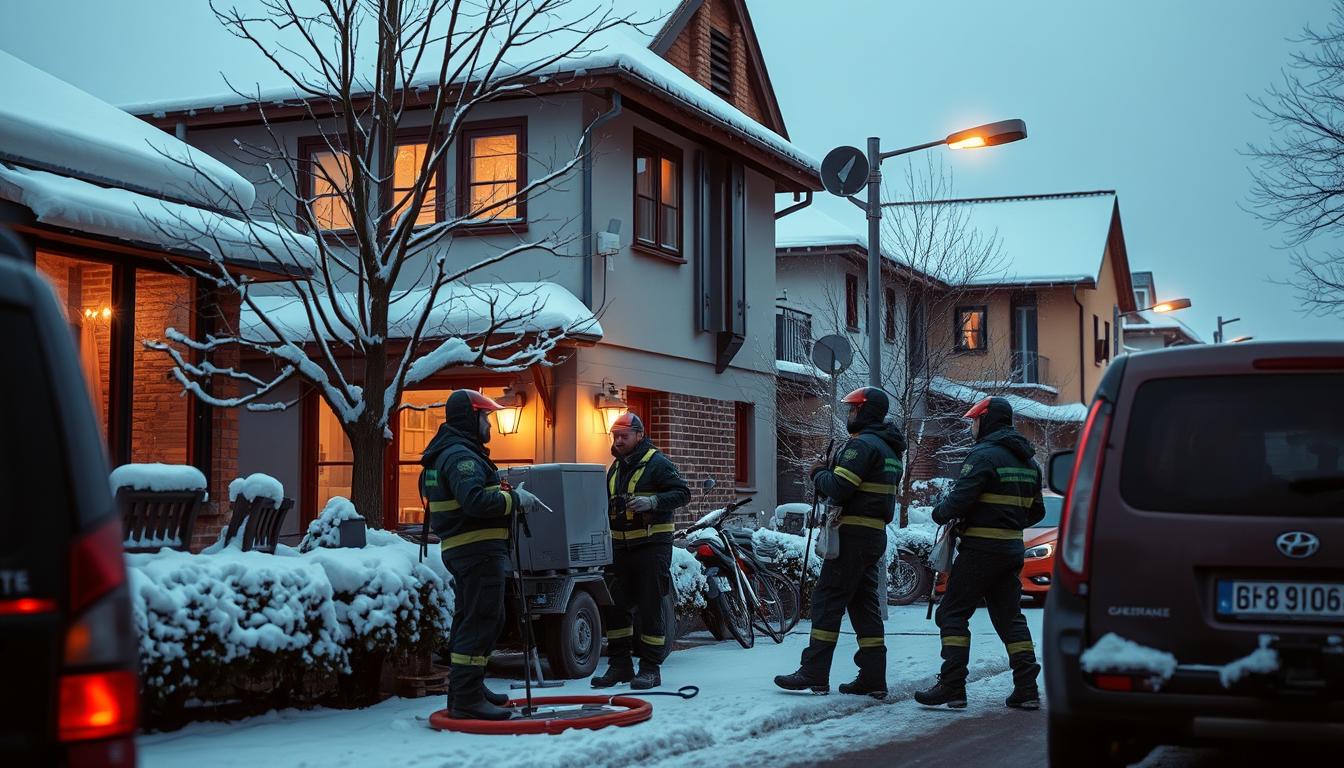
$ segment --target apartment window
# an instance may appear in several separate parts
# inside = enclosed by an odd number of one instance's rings
[[[682,156],[680,150],[641,134],[636,134],[634,161],[635,188],[635,238],[637,243],[658,253],[680,260],[682,251]]]
[[[731,102],[733,93],[732,85],[733,81],[732,72],[732,41],[730,36],[716,29],[710,29],[710,85],[711,91],[725,100]]]
[[[1110,360],[1111,335],[1111,326],[1109,321],[1101,321],[1098,315],[1093,315],[1094,363],[1099,366]]]
[[[1108,321],[1103,321],[1104,330],[1103,341],[1103,348],[1105,359],[1108,363],[1111,356],[1111,323]]]
[[[984,352],[987,347],[987,308],[983,306],[957,307],[955,311],[955,325],[954,330],[955,336],[954,347],[956,351],[971,352]]]
[[[846,273],[845,278],[845,320],[848,330],[858,331],[859,318],[858,276]]]
[[[886,287],[884,291],[885,306],[884,311],[884,337],[887,342],[895,342],[896,338],[896,293],[895,289],[891,287]]]
[[[420,176],[426,157],[430,151],[427,139],[415,141],[399,141],[395,151],[392,184],[392,210],[391,223],[395,223],[411,203],[415,185]],[[439,221],[440,181],[442,175],[437,169],[433,169],[429,187],[415,218],[415,226],[429,225]]]
[[[520,191],[526,184],[526,120],[510,119],[480,122],[464,126],[458,145],[458,175],[459,179],[458,214],[473,223],[526,221],[526,200],[518,197]]]
[[[1139,309],[1143,309],[1152,305],[1152,303],[1148,288],[1146,286],[1134,288],[1134,293],[1136,305]]]
[[[750,467],[752,426],[754,419],[754,407],[752,403],[737,402],[735,406],[735,481],[738,488],[744,488],[750,486],[751,474]]]
[[[922,373],[925,366],[927,338],[924,329],[925,322],[923,298],[920,293],[914,292],[909,298],[907,312],[907,358],[909,371],[913,374]]]
[[[301,178],[305,197],[309,200],[315,221],[320,230],[330,232],[350,232],[353,228],[353,219],[346,195],[351,179],[350,154],[344,150],[334,149],[326,139],[316,138],[301,142],[302,171]],[[395,222],[409,204],[412,192],[429,148],[427,136],[398,137],[395,149],[392,178],[385,192],[390,194],[391,216],[387,224]],[[415,221],[417,226],[431,224],[440,220],[441,166],[434,169],[430,184]]]

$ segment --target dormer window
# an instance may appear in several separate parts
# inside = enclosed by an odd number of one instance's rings
[[[726,101],[732,102],[733,94],[732,55],[732,40],[728,35],[716,29],[710,29],[709,57],[710,63],[710,87],[712,92]]]

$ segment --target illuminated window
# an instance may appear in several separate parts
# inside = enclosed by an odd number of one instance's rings
[[[459,152],[460,179],[459,214],[477,222],[522,220],[526,217],[525,200],[515,199],[526,182],[526,157],[525,124],[517,120],[463,129]]]
[[[393,187],[393,214],[391,218],[394,223],[410,203],[415,184],[421,173],[429,147],[425,142],[411,142],[398,143],[394,162]],[[415,220],[417,226],[432,224],[439,221],[439,180],[442,175],[435,171]]]
[[[955,350],[960,351],[984,351],[987,347],[987,309],[982,306],[977,307],[957,307],[955,317]]]
[[[343,152],[338,153],[330,150],[314,150],[309,153],[307,163],[309,188],[308,193],[314,218],[319,228],[324,231],[347,231],[352,229],[352,216],[343,191],[348,188],[350,177],[349,155]]]
[[[302,180],[305,185],[305,197],[310,200],[314,218],[321,231],[348,232],[353,229],[353,219],[345,193],[351,181],[350,155],[343,151],[333,151],[325,140],[312,140],[302,149],[304,156]],[[429,148],[426,140],[408,138],[397,143],[390,186],[392,213],[389,223],[394,222],[410,202],[410,197]],[[440,180],[442,176],[437,166],[416,219],[417,226],[431,224],[439,220]]]
[[[635,239],[640,244],[679,258],[681,251],[682,210],[681,197],[681,151],[640,133],[636,138],[634,162],[635,190]]]

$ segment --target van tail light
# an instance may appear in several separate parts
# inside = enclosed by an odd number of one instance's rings
[[[0,600],[0,616],[11,615],[29,615],[55,612],[58,606],[55,600],[40,598],[20,598],[8,600]]]
[[[1090,549],[1096,500],[1113,413],[1110,403],[1097,397],[1090,410],[1079,443],[1079,448],[1065,496],[1059,540],[1058,575],[1060,583],[1072,594],[1086,596]]]
[[[138,687],[135,673],[123,670],[61,675],[59,692],[59,739],[64,742],[107,738],[130,734],[136,727]]]
[[[1136,674],[1098,673],[1091,676],[1093,686],[1102,690],[1117,692],[1157,692],[1160,688],[1159,681],[1150,673]]]
[[[126,577],[123,556],[121,520],[117,517],[113,517],[105,523],[82,536],[74,543],[70,556],[70,615],[76,615],[99,598],[124,583]]]
[[[1344,357],[1290,357],[1260,358],[1253,361],[1252,365],[1255,370],[1292,370],[1296,371],[1313,370],[1344,370]]]

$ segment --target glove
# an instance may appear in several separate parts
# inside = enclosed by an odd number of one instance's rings
[[[519,503],[521,510],[525,513],[531,513],[538,507],[545,507],[538,497],[520,485],[514,492],[518,495]]]
[[[631,512],[638,513],[643,513],[652,511],[654,507],[654,501],[652,497],[640,496],[635,496],[630,498],[626,505],[626,509]]]

